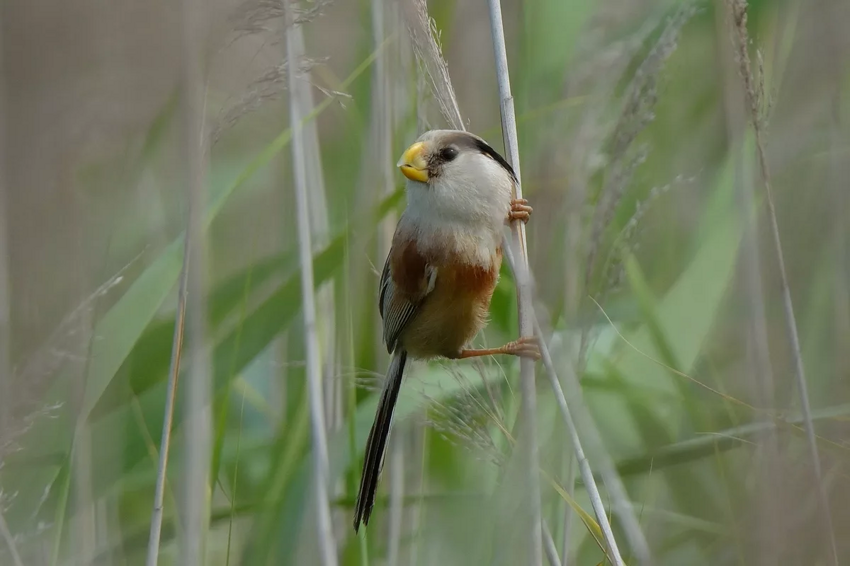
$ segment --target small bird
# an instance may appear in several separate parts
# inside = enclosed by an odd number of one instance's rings
[[[355,507],[354,526],[355,531],[370,518],[394,410],[408,356],[415,359],[441,358],[458,359],[497,354],[539,358],[539,349],[534,338],[522,338],[498,348],[470,349],[464,348],[486,324],[490,301],[497,282],[502,258],[502,228],[512,220],[528,221],[532,210],[525,199],[512,199],[512,190],[517,178],[511,166],[484,140],[467,132],[452,130],[432,130],[424,134],[404,152],[397,165],[406,178],[407,206],[398,222],[380,280],[379,311],[383,321],[383,339],[392,357],[367,443],[360,487]]]

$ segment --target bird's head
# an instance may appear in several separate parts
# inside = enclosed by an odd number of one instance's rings
[[[397,165],[408,180],[408,207],[421,214],[436,213],[448,219],[490,219],[503,223],[516,177],[513,170],[503,157],[481,138],[467,132],[455,130],[433,130],[425,133],[403,153]]]

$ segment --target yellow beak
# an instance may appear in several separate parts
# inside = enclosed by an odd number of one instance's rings
[[[403,174],[409,179],[421,182],[427,182],[429,178],[427,167],[427,163],[424,156],[426,147],[423,142],[416,142],[405,151],[397,164]]]

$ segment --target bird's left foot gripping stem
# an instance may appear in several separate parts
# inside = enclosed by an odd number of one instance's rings
[[[511,207],[508,216],[508,222],[511,222],[515,220],[519,220],[525,223],[529,221],[531,213],[533,212],[533,208],[528,205],[527,199],[513,199],[511,202]]]

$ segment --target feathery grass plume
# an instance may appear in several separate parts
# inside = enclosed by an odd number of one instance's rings
[[[234,15],[231,19],[233,31],[237,39],[246,35],[269,33],[277,33],[279,22],[285,19],[286,11],[281,0],[246,0],[235,10]],[[307,8],[293,3],[291,25],[298,25],[310,22],[323,13],[326,8],[332,4],[335,0],[315,0],[307,3]]]
[[[244,117],[269,103],[280,99],[287,88],[288,60],[281,64],[271,68],[253,81],[236,101],[223,107],[211,129],[210,139],[213,145],[218,141],[223,133],[231,128]],[[300,73],[308,73],[317,62],[315,61],[301,60]]]
[[[571,143],[567,147],[567,170],[570,174],[569,189],[566,202],[564,281],[564,320],[569,321],[577,320],[581,301],[583,280],[581,276],[586,259],[587,242],[584,227],[592,217],[592,209],[588,204],[589,188],[593,176],[604,166],[603,147],[606,131],[602,119],[614,95],[616,82],[645,40],[652,26],[647,26],[626,39],[609,46],[599,44],[598,40],[588,41],[576,57],[577,67],[569,74],[564,95],[570,99],[585,94],[585,99]],[[570,545],[574,510],[564,501],[561,555],[563,566],[568,565],[570,558]],[[566,490],[569,497],[573,496],[575,475],[574,454],[565,450]],[[577,375],[582,376],[585,358],[577,355],[575,361]]]
[[[763,114],[765,102],[764,95],[763,71],[757,78],[753,75],[748,46],[750,42],[747,26],[747,2],[743,0],[726,0],[730,26],[749,116],[754,132],[757,158],[764,192],[768,218],[779,274],[787,337],[794,362],[795,375],[805,427],[806,435],[816,487],[824,533],[830,546],[830,561],[835,566],[839,564],[837,547],[830,506],[824,481],[808,395],[808,389],[793,304],[791,297],[771,183],[770,170],[766,158],[764,134],[765,118]]]
[[[280,99],[283,93],[288,87],[288,60],[271,67],[251,82],[242,94],[233,103],[230,96],[213,122],[210,129],[211,146],[216,144],[223,133],[231,128],[244,117],[269,103]],[[254,35],[262,36],[270,44],[279,44],[279,30],[285,26],[282,0],[246,0],[235,9],[229,20],[230,30],[226,47],[243,38]],[[334,0],[316,0],[308,3],[308,7],[292,6],[295,17],[293,25],[300,25],[311,21],[320,16]],[[302,57],[297,63],[299,76],[309,80],[309,71],[324,60]]]
[[[413,50],[420,67],[420,73],[426,77],[444,118],[454,129],[465,130],[465,128],[451,81],[447,65],[443,57],[439,41],[440,33],[434,21],[428,14],[426,0],[410,0],[404,3],[405,9],[405,17],[412,42]]]
[[[664,65],[676,48],[680,31],[697,10],[692,2],[685,2],[668,21],[659,38],[635,72],[618,120],[611,136],[607,171],[592,220],[586,274],[588,283],[592,277],[603,231],[610,223],[616,209],[630,181],[633,170],[643,161],[643,153],[630,151],[635,139],[654,118],[654,109],[657,99],[657,82]]]
[[[0,468],[5,457],[19,449],[17,441],[30,429],[37,420],[56,417],[63,403],[44,404],[44,394],[52,384],[59,371],[68,363],[83,367],[87,361],[87,352],[91,339],[89,333],[97,302],[122,283],[126,272],[140,258],[141,254],[133,259],[85,298],[82,302],[63,318],[44,343],[35,350],[20,367],[12,369],[14,377],[8,381],[18,385],[14,393],[15,405],[8,408],[6,428],[0,432]]]
[[[322,564],[326,566],[335,566],[338,560],[328,491],[330,474],[324,401],[323,400],[322,356],[313,272],[313,252],[310,204],[308,186],[312,179],[307,153],[311,148],[306,147],[310,138],[304,129],[304,121],[313,110],[312,105],[303,88],[295,88],[294,83],[297,79],[294,68],[289,65],[289,81],[294,87],[290,89],[289,104],[290,127],[292,131],[292,160],[298,234],[298,244],[301,272],[302,307],[306,349],[308,392],[312,441],[313,471],[312,480],[314,484],[318,540]],[[303,55],[303,38],[299,39],[300,30],[295,32],[296,20],[289,0],[283,0],[287,26],[286,37],[287,55],[290,61],[298,61]]]
[[[642,223],[642,219],[657,201],[673,189],[677,189],[683,185],[694,183],[696,177],[687,177],[680,175],[671,182],[661,186],[653,187],[645,199],[636,202],[634,211],[631,216],[615,238],[611,246],[611,251],[608,255],[603,266],[603,279],[606,291],[610,292],[619,289],[625,276],[625,263],[627,258],[640,248],[639,241]]]
[[[770,357],[762,271],[759,257],[760,239],[755,205],[757,201],[752,176],[745,164],[744,151],[739,150],[735,160],[735,182],[741,222],[743,226],[740,265],[746,322],[746,363],[754,401],[758,407],[775,407],[774,372]],[[754,475],[759,478],[754,515],[757,544],[758,564],[765,566],[774,566],[780,563],[781,545],[775,543],[775,535],[780,532],[780,503],[784,495],[780,487],[784,471],[775,427],[770,427],[758,435]],[[725,10],[717,10],[715,14],[717,41],[723,76],[723,102],[729,148],[750,146],[744,143],[748,123],[744,99],[740,96],[737,57],[728,36],[727,14]],[[760,422],[772,423],[772,415],[764,414],[759,417]]]
[[[480,460],[490,462],[499,467],[506,465],[508,455],[502,452],[489,432],[489,426],[494,425],[512,442],[505,423],[502,409],[489,395],[485,397],[481,390],[486,388],[487,379],[481,366],[477,366],[477,372],[485,383],[480,387],[474,386],[467,378],[466,374],[451,366],[445,366],[446,370],[452,374],[462,386],[461,392],[453,398],[442,401],[431,396],[427,396],[431,410],[424,423],[439,432],[443,438],[452,444],[466,448]]]
[[[696,12],[695,2],[684,2],[668,20],[660,36],[636,71],[630,85],[618,120],[611,135],[605,176],[590,223],[585,271],[584,292],[596,295],[607,292],[606,288],[594,289],[593,279],[597,272],[597,262],[605,230],[609,226],[623,195],[630,184],[633,173],[645,158],[645,150],[632,148],[635,139],[654,118],[654,107],[657,100],[657,81],[666,61],[676,49],[679,34],[684,26]],[[587,349],[589,328],[585,328],[582,333],[579,359],[583,359]]]
[[[576,57],[577,65],[568,77],[565,93],[565,98],[572,98],[589,93],[585,98],[572,139],[566,150],[570,181],[566,204],[565,241],[567,252],[565,264],[565,316],[572,321],[578,313],[582,283],[580,279],[586,256],[586,245],[582,227],[592,219],[593,208],[588,205],[588,188],[594,175],[604,166],[603,149],[606,131],[603,121],[603,116],[614,95],[616,83],[645,40],[648,30],[641,29],[630,37],[609,46],[599,45],[597,41],[589,41]]]
[[[486,382],[479,386],[472,385],[466,374],[451,367],[447,367],[462,386],[460,393],[449,400],[442,401],[426,395],[432,407],[432,416],[427,421],[430,427],[438,431],[447,442],[470,451],[478,461],[491,464],[504,471],[509,463],[510,451],[518,443],[511,433],[500,408],[489,396],[485,396]],[[610,540],[610,528],[593,523],[593,519],[589,518],[588,529],[594,540],[612,563],[617,564],[617,557],[610,555],[610,547],[606,546],[606,540]],[[543,523],[542,541],[547,558],[551,562],[555,548],[548,527]],[[602,503],[588,465],[586,469],[590,475],[590,485],[588,489],[591,499],[596,498],[600,507]],[[558,398],[564,414],[570,414],[565,402],[563,392],[559,393]],[[541,464],[539,471],[548,477],[552,477]],[[596,535],[608,528],[609,534],[600,538]],[[558,379],[551,371],[555,369],[550,365],[549,379]],[[483,368],[478,367],[479,373],[484,380]],[[581,462],[587,461],[582,452]],[[558,490],[567,491],[558,484]],[[493,435],[489,432],[494,424]],[[488,398],[493,404],[488,406]],[[499,447],[503,444],[508,450]],[[500,444],[497,439],[505,441]],[[549,356],[546,352],[543,359]],[[571,425],[570,430],[576,431]]]

